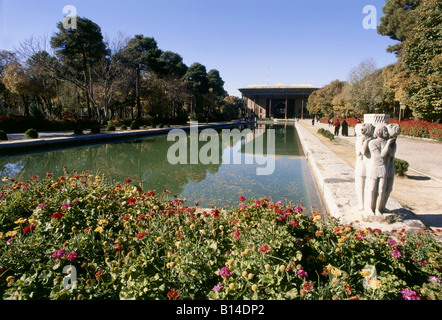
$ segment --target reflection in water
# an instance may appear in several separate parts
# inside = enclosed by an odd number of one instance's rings
[[[109,178],[119,181],[130,179],[135,183],[142,182],[143,189],[161,191],[166,188],[173,195],[187,199],[187,204],[192,205],[196,200],[202,207],[219,206],[238,206],[238,197],[242,195],[249,199],[255,199],[272,196],[274,200],[292,201],[296,204],[303,204],[308,210],[312,204],[320,210],[322,206],[296,133],[294,125],[267,125],[252,129],[251,135],[243,139],[236,137],[229,141],[223,141],[221,131],[219,136],[219,161],[209,164],[183,164],[171,165],[167,158],[168,149],[176,142],[167,140],[165,136],[134,140],[126,142],[96,145],[0,158],[0,177],[8,176],[24,182],[34,175],[45,176],[48,171],[57,176],[63,175],[63,165],[70,171],[87,172],[96,175],[104,174]],[[257,175],[257,170],[264,162],[265,158],[274,155],[266,155],[268,129],[275,129],[275,169],[272,175]],[[263,153],[258,153],[253,142],[256,137],[255,133],[263,135],[262,140],[264,142]],[[208,142],[199,142],[199,151],[204,145]],[[240,157],[242,161],[231,161]]]

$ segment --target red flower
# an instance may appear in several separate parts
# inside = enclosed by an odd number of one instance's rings
[[[146,234],[146,232],[144,231],[142,232],[137,235],[137,239],[140,240],[144,238]]]
[[[171,300],[177,300],[180,296],[180,292],[176,289],[172,289],[168,292],[167,297]]]
[[[131,183],[133,181],[130,179],[126,179],[125,182],[127,184]]]
[[[112,246],[117,250],[119,250],[123,249],[123,245],[119,244],[121,243],[116,243]]]
[[[96,279],[98,279],[102,276],[103,272],[101,269],[95,274]]]
[[[35,226],[33,225],[30,225],[26,226],[23,230],[23,234],[31,233],[31,232],[35,230]]]
[[[57,219],[60,220],[64,215],[62,212],[58,212],[54,214],[50,217],[53,219]]]
[[[246,200],[247,199],[243,196],[241,196],[237,199],[241,202],[242,202]]]
[[[294,227],[295,227],[299,226],[299,222],[297,220],[293,220],[289,223]]]
[[[155,196],[155,190],[152,190],[148,191],[147,195],[150,196]]]

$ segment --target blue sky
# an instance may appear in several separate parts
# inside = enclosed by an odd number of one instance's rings
[[[237,89],[253,84],[273,85],[278,82],[285,84],[308,84],[321,87],[336,79],[346,80],[348,73],[364,59],[373,58],[380,68],[395,62],[397,57],[386,52],[386,48],[395,42],[378,34],[375,30],[363,28],[363,20],[368,15],[363,13],[363,8],[369,4],[376,8],[378,22],[383,13],[384,0],[181,0],[147,0],[143,1],[129,0],[122,1],[84,0],[0,0],[0,49],[13,50],[23,41],[31,37],[50,37],[56,30],[56,24],[64,19],[63,8],[67,5],[74,5],[79,16],[89,18],[101,27],[103,34],[113,38],[119,31],[129,36],[137,34],[156,38],[159,48],[179,53],[189,67],[194,62],[202,63],[208,69],[218,69],[225,83],[225,89],[232,95],[241,95]]]

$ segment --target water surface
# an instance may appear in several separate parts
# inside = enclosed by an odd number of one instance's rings
[[[246,141],[242,139],[234,139],[225,145],[219,144],[219,161],[206,165],[199,163],[170,165],[167,156],[168,150],[176,142],[167,140],[166,135],[116,143],[111,143],[78,147],[27,154],[0,157],[0,177],[8,176],[20,181],[25,181],[35,175],[44,177],[48,171],[57,176],[63,175],[63,166],[67,167],[68,171],[87,172],[96,175],[104,174],[109,178],[121,182],[130,179],[135,183],[141,183],[144,190],[169,190],[172,195],[187,199],[187,204],[192,206],[195,201],[202,207],[216,206],[221,207],[238,206],[238,196],[244,196],[249,199],[270,198],[287,202],[292,201],[295,205],[303,204],[308,210],[312,205],[322,210],[321,201],[319,197],[306,160],[299,142],[296,130],[293,125],[267,125],[259,127],[259,131],[263,130],[264,154],[247,153]],[[257,175],[257,167],[263,167],[262,162],[267,157],[273,157],[275,169],[271,175]],[[268,129],[275,129],[275,155],[266,155]],[[233,156],[240,154],[241,164],[233,164]],[[207,142],[199,142],[199,148],[203,147]],[[256,128],[252,128],[252,133],[257,133]],[[260,157],[261,163],[255,160]],[[220,135],[220,142],[222,142],[221,130]]]

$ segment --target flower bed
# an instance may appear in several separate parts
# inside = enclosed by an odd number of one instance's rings
[[[434,123],[422,120],[411,120],[399,121],[395,119],[391,119],[389,123],[398,123],[401,127],[401,132],[402,134],[421,138],[425,138],[434,139],[442,142],[442,124]]]
[[[238,199],[238,208],[226,212],[215,209],[201,212],[193,206],[185,206],[185,200],[174,197],[167,191],[143,190],[128,179],[123,183],[111,182],[100,176],[84,174],[67,174],[58,178],[50,174],[43,178],[34,177],[25,182],[12,181],[0,190],[0,298],[6,299],[231,299],[442,299],[441,272],[441,247],[437,240],[440,235],[427,231],[409,234],[400,229],[390,233],[375,229],[356,230],[350,225],[342,225],[336,220],[323,218],[321,214],[290,203],[279,201]]]

